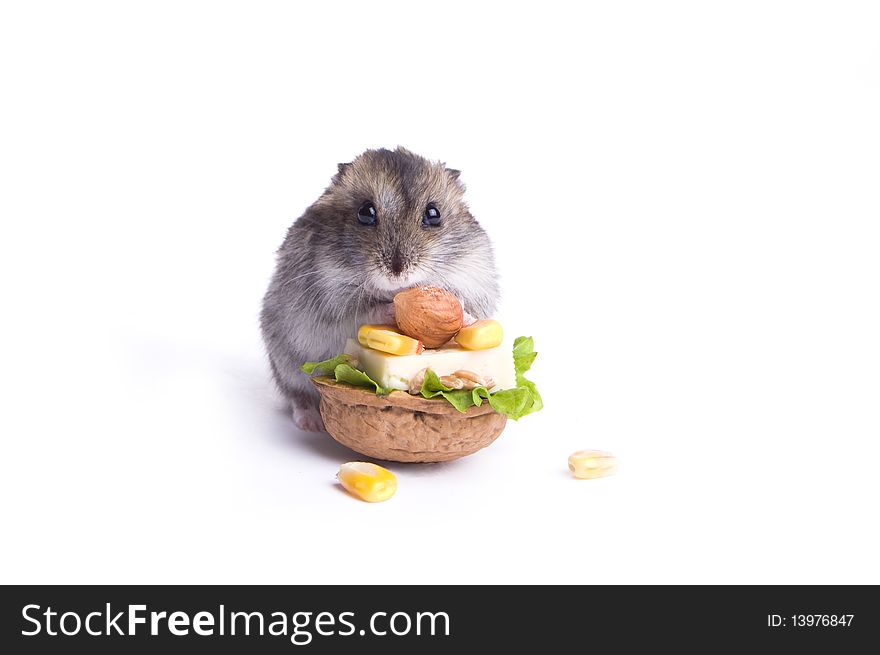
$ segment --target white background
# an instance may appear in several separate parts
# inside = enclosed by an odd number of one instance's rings
[[[880,496],[880,12],[870,3],[484,3],[5,3],[0,11],[0,274],[4,311],[2,340],[1,582],[277,582],[880,583],[877,501]],[[546,410],[512,424],[494,446],[460,462],[432,466],[396,465],[399,493],[385,504],[354,501],[333,482],[339,464],[357,457],[324,435],[298,433],[273,394],[258,332],[258,307],[286,228],[321,193],[337,166],[367,148],[399,144],[463,170],[472,210],[496,243],[505,299],[501,316],[509,334],[533,334],[540,354],[532,375],[544,394]],[[596,481],[574,481],[565,467],[568,453],[583,448],[611,449],[624,464],[619,476]]]

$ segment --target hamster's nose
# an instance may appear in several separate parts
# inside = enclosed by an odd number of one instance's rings
[[[395,250],[392,256],[390,264],[390,269],[393,274],[398,275],[403,271],[404,265],[404,260],[399,251]]]

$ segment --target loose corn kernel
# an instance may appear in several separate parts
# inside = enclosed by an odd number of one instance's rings
[[[618,467],[618,461],[616,457],[610,453],[604,451],[594,450],[583,450],[574,453],[570,456],[568,461],[569,467],[575,477],[581,479],[590,479],[602,477],[615,473]]]
[[[393,326],[383,325],[362,325],[358,332],[358,341],[363,346],[395,355],[412,355],[421,354],[423,350],[423,345],[421,341],[398,333]]]
[[[503,339],[503,330],[501,325],[498,321],[492,320],[479,320],[466,327],[462,328],[455,337],[456,342],[463,347],[472,350],[479,350],[492,348],[500,345]]]
[[[351,494],[367,502],[380,502],[391,498],[397,490],[397,479],[389,470],[372,463],[362,462],[349,462],[341,465],[337,477],[341,485]]]

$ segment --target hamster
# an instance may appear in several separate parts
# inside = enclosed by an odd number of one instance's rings
[[[262,333],[275,382],[289,403],[296,426],[306,431],[322,431],[318,393],[299,368],[304,362],[324,360],[342,352],[347,338],[354,337],[360,324],[393,322],[393,296],[399,291],[416,285],[433,285],[449,290],[459,298],[465,311],[475,318],[491,318],[500,297],[493,250],[488,236],[469,211],[463,196],[465,189],[458,172],[399,147],[395,150],[381,149],[367,150],[349,163],[341,164],[324,193],[293,223],[277,253],[276,270],[264,298],[261,316]]]

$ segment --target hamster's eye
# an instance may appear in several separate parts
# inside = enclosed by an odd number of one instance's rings
[[[441,216],[439,211],[433,204],[429,204],[424,213],[422,222],[424,226],[439,226],[441,223]]]
[[[373,202],[365,202],[358,211],[358,219],[361,224],[366,225],[376,225],[377,215]]]

